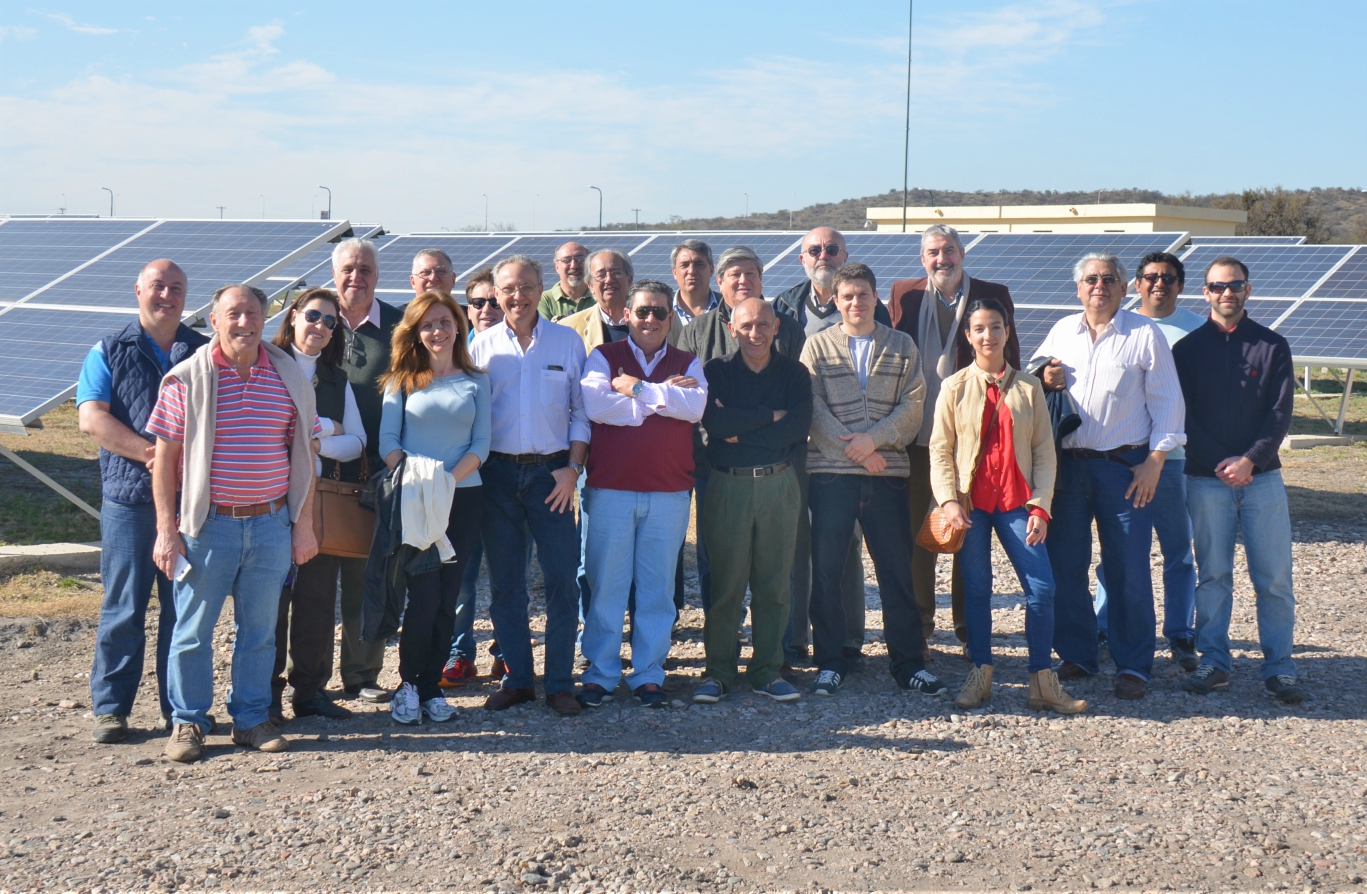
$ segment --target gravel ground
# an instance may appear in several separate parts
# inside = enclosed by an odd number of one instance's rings
[[[1310,699],[1295,709],[1274,704],[1262,691],[1250,590],[1241,564],[1235,622],[1235,678],[1230,690],[1203,698],[1178,691],[1180,671],[1163,653],[1157,661],[1151,695],[1137,703],[1116,701],[1108,677],[1072,685],[1092,706],[1082,717],[1041,716],[1025,709],[1024,618],[1015,577],[998,554],[997,684],[991,707],[971,712],[897,690],[888,675],[871,568],[868,665],[835,698],[776,705],[741,689],[716,706],[691,706],[688,699],[702,668],[701,611],[686,611],[676,639],[667,710],[647,711],[621,699],[576,719],[555,718],[540,702],[492,715],[479,708],[491,684],[456,691],[457,715],[449,724],[397,727],[384,711],[352,701],[360,716],[349,722],[291,721],[292,751],[271,756],[233,748],[224,732],[211,737],[207,760],[186,766],[164,760],[150,679],[136,709],[128,744],[96,747],[89,740],[88,672],[94,625],[77,620],[10,623],[0,633],[0,772],[12,781],[0,793],[0,889],[454,890],[673,891],[968,889],[1324,890],[1361,888],[1367,875],[1366,631],[1362,616],[1367,528],[1357,523],[1297,525],[1295,555],[1300,612],[1296,656]],[[932,667],[956,692],[968,669],[950,634],[939,633]],[[227,648],[220,649],[218,717],[226,720]],[[220,647],[231,644],[227,624],[220,626]]]

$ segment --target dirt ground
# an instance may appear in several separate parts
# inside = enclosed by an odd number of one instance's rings
[[[93,578],[31,571],[0,575],[0,710],[0,773],[12,781],[0,791],[0,890],[323,890],[598,891],[939,890],[1346,890],[1363,888],[1367,872],[1367,632],[1362,610],[1367,567],[1367,446],[1283,454],[1293,502],[1299,614],[1295,657],[1311,698],[1295,709],[1276,705],[1262,691],[1250,587],[1242,564],[1236,573],[1235,678],[1231,689],[1202,699],[1179,691],[1180,669],[1160,653],[1150,696],[1136,703],[1116,701],[1106,676],[1071,686],[1092,708],[1079,717],[1042,716],[1024,708],[1025,656],[1019,587],[999,554],[994,616],[998,684],[990,707],[969,712],[897,690],[888,676],[876,582],[868,569],[867,664],[836,697],[776,706],[743,686],[716,706],[692,706],[688,698],[702,670],[701,611],[691,605],[680,622],[667,689],[674,701],[663,711],[639,709],[618,689],[618,701],[574,719],[556,718],[539,702],[492,715],[479,707],[490,690],[488,656],[481,652],[478,685],[453,692],[458,714],[450,723],[399,728],[382,709],[352,701],[353,721],[291,720],[289,753],[267,756],[231,747],[225,733],[231,624],[218,628],[216,713],[223,725],[202,762],[186,766],[165,761],[150,664],[125,745],[91,744],[88,682],[98,584]],[[942,595],[932,668],[956,691],[968,670],[951,632],[947,597]],[[395,685],[396,649],[391,646],[382,682]],[[489,639],[487,615],[480,613],[480,638]]]

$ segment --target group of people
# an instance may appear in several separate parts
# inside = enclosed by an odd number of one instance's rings
[[[1030,708],[1076,714],[1088,707],[1062,684],[1100,673],[1100,649],[1110,648],[1119,699],[1144,697],[1158,644],[1149,551],[1155,529],[1163,552],[1164,637],[1193,694],[1229,685],[1234,541],[1242,536],[1254,589],[1266,691],[1286,704],[1304,699],[1291,656],[1294,621],[1290,521],[1276,453],[1292,417],[1292,361],[1286,341],[1243,313],[1252,285],[1242,262],[1224,256],[1204,270],[1205,317],[1177,307],[1187,271],[1173,254],[1147,254],[1133,279],[1115,255],[1086,254],[1073,269],[1082,310],[1057,322],[1031,361],[1023,365],[1008,288],[968,276],[959,233],[940,224],[921,235],[925,277],[893,283],[885,302],[871,267],[850,259],[840,232],[817,227],[800,244],[806,281],[766,300],[763,259],[742,245],[721,252],[690,238],[672,250],[673,285],[636,277],[628,254],[567,242],[555,252],[556,281],[548,290],[538,261],[514,254],[469,277],[460,303],[450,257],[433,248],[412,259],[413,300],[401,309],[374,297],[380,259],[372,242],[351,238],[335,246],[332,289],[306,289],[289,304],[273,342],[262,341],[269,301],[252,285],[222,285],[210,303],[210,339],[181,323],[187,278],[172,260],[150,262],[135,284],[140,318],[90,350],[77,390],[81,427],[101,445],[104,602],[91,680],[96,742],[122,741],[144,664],[144,622],[154,582],[160,598],[156,672],[168,758],[195,761],[214,727],[213,632],[227,596],[235,601],[229,710],[236,745],[284,751],[285,700],[295,716],[350,717],[326,687],[334,671],[335,612],[340,589],[342,696],[388,703],[396,723],[443,722],[453,713],[443,694],[475,677],[474,595],[483,560],[488,570],[496,687],[484,707],[499,711],[537,698],[527,578],[533,554],[542,572],[546,608],[541,691],[550,710],[570,717],[613,698],[622,682],[640,705],[665,706],[665,666],[683,597],[683,548],[692,508],[707,665],[692,701],[714,704],[737,687],[746,601],[753,634],[744,676],[752,691],[783,703],[800,698],[795,669],[815,667],[810,693],[832,697],[864,663],[864,549],[876,570],[890,673],[900,688],[929,696],[951,695],[930,664],[937,554],[917,542],[924,521],[960,535],[950,587],[954,630],[971,665],[955,704],[970,709],[992,701],[992,531],[1015,568],[1025,595]],[[364,485],[376,514],[369,558],[320,552],[313,522],[318,479]],[[386,640],[399,633],[399,688],[379,685]],[[1095,597],[1090,589],[1093,523],[1101,542]],[[1123,308],[1131,281],[1139,297],[1135,312]]]

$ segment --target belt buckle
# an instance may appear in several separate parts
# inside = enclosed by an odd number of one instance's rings
[[[238,515],[238,509],[247,509],[252,507],[235,505],[231,507],[231,517],[236,519],[253,517],[249,515]]]
[[[757,478],[765,477],[767,474],[768,467],[757,467],[752,470],[752,477]]]

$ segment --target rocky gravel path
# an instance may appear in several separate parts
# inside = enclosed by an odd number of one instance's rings
[[[1115,701],[1105,676],[1071,687],[1093,705],[1086,715],[1064,718],[1026,711],[1023,616],[1014,576],[999,558],[995,702],[975,712],[897,690],[888,676],[872,577],[866,669],[835,697],[779,706],[742,690],[706,708],[687,701],[702,668],[701,612],[685,613],[668,684],[672,707],[652,712],[620,700],[576,719],[558,719],[539,702],[492,716],[480,708],[489,684],[456,691],[457,716],[448,724],[399,727],[381,710],[353,701],[354,721],[294,720],[290,753],[269,756],[233,748],[223,732],[211,737],[208,758],[188,767],[162,759],[163,735],[138,731],[121,747],[90,743],[87,679],[93,624],[10,624],[0,635],[0,889],[612,891],[904,890],[1343,890],[1367,887],[1367,627],[1364,623],[1367,527],[1299,525],[1295,553],[1300,619],[1295,656],[1311,698],[1295,709],[1276,705],[1262,691],[1250,589],[1241,566],[1235,618],[1235,678],[1230,690],[1202,698],[1179,691],[1180,671],[1162,654],[1149,697],[1137,703]],[[956,692],[969,666],[942,632],[932,666]],[[132,722],[147,731],[156,717],[150,682]]]

